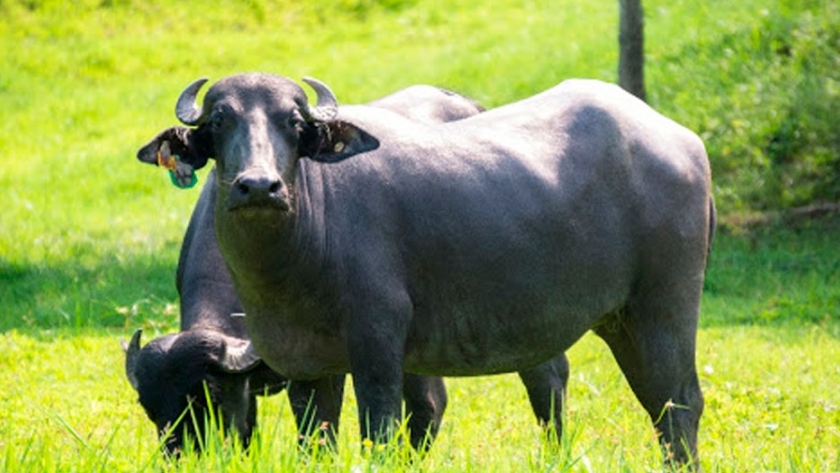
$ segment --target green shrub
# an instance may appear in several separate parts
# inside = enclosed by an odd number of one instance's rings
[[[719,207],[725,213],[736,211],[780,209],[822,201],[840,201],[840,127],[836,118],[840,103],[840,31],[836,26],[840,20],[840,9],[833,3],[816,1],[796,9],[764,10],[758,24],[730,28],[722,34],[705,37],[665,56],[661,68],[652,67],[650,91],[653,104],[700,134],[705,140],[712,164]]]

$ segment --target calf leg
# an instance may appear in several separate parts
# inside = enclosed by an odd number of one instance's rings
[[[666,297],[651,297],[649,302],[630,304],[626,310],[612,316],[594,331],[608,344],[636,396],[648,413],[660,435],[660,440],[667,462],[679,465],[697,465],[697,431],[704,404],[695,365],[696,321],[696,309],[681,313],[687,317],[679,317],[678,305],[669,305]]]
[[[447,395],[443,378],[405,374],[403,383],[403,395],[410,434],[411,445],[417,450],[428,450],[432,442],[436,437],[442,421],[442,417],[447,405]]]
[[[542,427],[548,431],[553,427],[559,442],[562,434],[562,411],[565,400],[565,388],[567,384],[569,375],[569,364],[565,353],[557,357],[528,370],[520,371],[519,376],[526,388],[533,411]]]
[[[314,380],[298,381],[290,381],[287,390],[290,404],[297,423],[301,447],[310,447],[308,443],[316,432],[319,434],[318,442],[334,447],[339,425],[339,421],[343,398],[345,375],[338,375]]]

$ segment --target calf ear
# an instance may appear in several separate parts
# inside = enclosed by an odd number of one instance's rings
[[[317,122],[309,124],[301,135],[301,143],[299,152],[300,156],[306,156],[316,161],[331,163],[340,161],[355,155],[377,149],[380,143],[377,139],[365,131],[350,123],[338,120],[324,122]]]
[[[137,158],[141,161],[149,164],[162,165],[161,158],[168,159],[176,155],[178,160],[189,165],[194,169],[199,169],[205,166],[210,156],[206,145],[197,130],[181,126],[166,129],[137,151]],[[163,150],[167,156],[162,156]]]
[[[211,353],[211,359],[216,362],[219,368],[226,372],[233,373],[240,373],[249,371],[254,369],[261,363],[261,359],[255,351],[252,344],[247,340],[232,337],[222,336],[218,348]]]

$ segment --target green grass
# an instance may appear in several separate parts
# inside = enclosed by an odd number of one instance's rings
[[[10,331],[0,339],[0,382],[5,387],[0,396],[0,470],[5,471],[247,471],[350,471],[357,466],[367,472],[371,461],[359,452],[358,425],[352,393],[347,397],[337,455],[315,461],[296,454],[296,436],[284,393],[262,402],[260,412],[261,437],[249,454],[238,454],[236,449],[213,437],[209,455],[200,459],[190,455],[174,465],[160,459],[152,424],[147,421],[122,373],[122,355],[117,345],[118,333],[99,331],[26,335]],[[707,407],[701,424],[700,447],[705,471],[836,471],[840,465],[836,447],[840,442],[840,396],[835,388],[840,369],[834,360],[840,359],[840,333],[815,326],[792,328],[734,326],[703,329],[699,337],[698,364]],[[660,458],[653,431],[603,343],[590,334],[569,352],[572,368],[567,415],[567,437],[562,448],[549,448],[543,441],[516,375],[447,380],[451,402],[438,440],[426,458],[413,463],[405,461],[406,451],[398,449],[383,461],[400,470],[445,471],[550,471],[638,471],[658,469]]]
[[[176,123],[172,112],[177,95],[193,78],[261,69],[297,78],[310,74],[331,84],[343,103],[363,102],[412,83],[432,83],[461,91],[492,107],[524,97],[571,77],[615,78],[617,4],[585,2],[447,0],[446,4],[421,0],[230,1],[90,0],[73,1],[2,0],[0,10],[0,307],[0,471],[374,471],[376,467],[359,452],[354,399],[348,395],[338,455],[314,461],[297,456],[291,417],[284,394],[267,400],[260,412],[261,438],[249,455],[211,439],[211,455],[170,464],[160,459],[155,436],[124,377],[120,340],[142,325],[150,336],[178,328],[174,272],[179,243],[198,192],[174,189],[164,172],[136,162],[134,151],[162,128]],[[653,106],[703,135],[712,161],[720,215],[840,199],[840,132],[834,115],[840,107],[839,8],[831,1],[679,1],[646,3],[648,93]],[[700,450],[706,471],[840,471],[840,396],[836,389],[840,353],[840,220],[835,217],[796,226],[779,226],[718,234],[706,284],[697,359],[708,407],[701,423]],[[652,429],[603,344],[589,335],[571,350],[572,372],[565,444],[558,449],[544,445],[516,376],[448,380],[450,404],[440,438],[426,459],[410,463],[397,454],[385,459],[385,470],[475,471],[657,471],[661,461]]]
[[[778,224],[739,235],[731,235],[722,231],[715,242],[705,284],[702,326],[712,326],[743,324],[811,324],[829,326],[840,322],[840,246],[837,239],[840,234],[840,219],[836,217],[799,224],[791,228]]]

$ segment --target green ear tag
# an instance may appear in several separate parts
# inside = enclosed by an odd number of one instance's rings
[[[171,155],[169,145],[165,140],[157,154],[158,165],[169,170],[169,173],[172,184],[181,189],[188,189],[193,187],[199,182],[192,166],[181,161],[178,155]]]
[[[189,189],[194,187],[197,183],[198,179],[195,173],[190,169],[189,174],[180,176],[176,171],[169,170],[169,173],[172,184],[181,189]],[[184,164],[179,162],[178,162],[178,164]],[[175,157],[177,160],[177,155]]]

